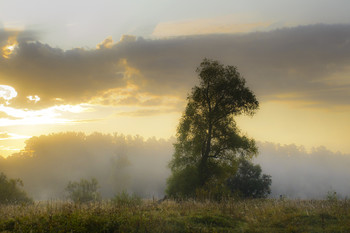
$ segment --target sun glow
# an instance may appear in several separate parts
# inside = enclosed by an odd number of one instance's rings
[[[0,111],[5,113],[13,119],[5,118],[0,118],[0,126],[4,127],[5,126],[28,125],[32,125],[55,124],[72,124],[75,120],[69,120],[62,116],[62,113],[66,112],[67,113],[72,113],[74,114],[83,112],[90,111],[90,109],[86,107],[79,105],[65,105],[55,106],[48,108],[40,110],[32,110],[18,109],[2,105],[0,105]]]
[[[29,101],[33,101],[34,103],[38,103],[36,102],[40,101],[40,97],[36,95],[34,96],[27,96],[27,98]]]
[[[7,59],[9,58],[14,51],[16,47],[18,44],[17,39],[16,41],[16,36],[12,36],[8,38],[7,43],[6,45],[2,47],[2,56]]]
[[[31,137],[32,136],[22,135],[11,133],[3,132],[1,133],[0,131],[0,141],[3,140],[7,140],[12,139],[10,140],[23,139],[27,139]]]
[[[17,92],[16,91],[13,87],[6,85],[0,85],[0,99],[4,99],[6,102],[6,104],[9,104],[9,100],[10,100],[16,97],[17,96]]]

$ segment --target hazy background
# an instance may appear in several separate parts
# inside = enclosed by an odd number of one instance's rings
[[[237,124],[244,133],[260,142],[260,153],[256,160],[267,174],[272,175],[272,196],[285,195],[294,198],[323,198],[329,190],[335,190],[343,197],[348,195],[350,148],[349,140],[350,124],[350,0],[249,0],[220,0],[216,1],[184,0],[104,0],[94,1],[0,0],[0,154],[8,159],[0,159],[0,170],[11,177],[23,179],[27,191],[37,199],[63,198],[63,189],[68,181],[94,177],[98,179],[104,197],[110,197],[120,190],[126,189],[146,197],[162,196],[169,171],[166,166],[173,151],[171,140],[160,140],[174,137],[179,120],[186,104],[186,96],[197,82],[196,68],[204,58],[216,59],[226,65],[233,65],[237,67],[260,102],[260,109],[254,117],[237,117]],[[121,135],[140,135],[145,138],[125,136]],[[68,131],[83,133],[58,133]]]
[[[87,179],[96,178],[100,185],[100,190],[104,198],[111,198],[117,193],[125,190],[131,193],[135,193],[145,198],[162,198],[164,194],[166,179],[170,174],[167,164],[170,160],[173,152],[172,142],[176,139],[164,140],[158,140],[154,138],[145,140],[139,136],[134,137],[115,134],[111,135],[98,133],[87,135],[83,133],[68,132],[58,134],[44,135],[27,140],[25,151],[0,160],[0,170],[12,178],[22,178],[25,190],[37,200],[65,198],[64,188],[69,181],[78,181],[83,178]],[[260,153],[254,161],[262,166],[263,172],[272,176],[272,190],[271,197],[278,197],[283,195],[289,198],[325,198],[328,191],[336,191],[339,197],[347,197],[350,192],[350,185],[347,178],[350,174],[350,155],[333,153],[321,147],[308,152],[304,148],[293,145],[281,145],[270,143],[259,143]]]

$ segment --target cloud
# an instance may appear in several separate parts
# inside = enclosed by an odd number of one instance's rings
[[[291,101],[311,101],[324,105],[328,104],[335,105],[349,105],[349,85],[339,80],[328,80],[333,75],[340,72],[343,77],[349,75],[350,51],[350,25],[312,25],[303,27],[289,28],[268,32],[251,33],[243,35],[209,35],[186,37],[157,41],[144,41],[146,50],[140,50],[144,54],[148,54],[147,59],[142,56],[133,56],[127,58],[130,65],[142,70],[144,75],[152,85],[154,92],[161,91],[171,91],[167,88],[160,88],[159,85],[174,86],[173,90],[189,90],[195,83],[194,67],[198,66],[203,57],[218,59],[225,64],[235,65],[247,80],[248,84],[262,100],[280,100],[282,95],[288,94]],[[176,80],[177,84],[171,83]],[[154,74],[157,69],[157,75]]]
[[[74,122],[74,120],[65,118],[64,114],[76,115],[77,113],[90,112],[92,107],[85,105],[63,105],[55,106],[38,110],[34,110],[22,109],[4,106],[0,104],[0,126],[23,125],[29,125],[52,124],[65,124]]]
[[[111,36],[108,37],[103,41],[96,46],[97,49],[110,48],[113,46],[113,40]]]
[[[143,83],[142,90],[161,95],[169,93],[184,97],[197,82],[196,75],[194,71],[204,57],[217,59],[226,64],[235,65],[247,80],[248,84],[261,100],[288,101],[298,103],[308,102],[323,107],[331,105],[349,105],[350,97],[349,82],[347,78],[350,73],[350,25],[310,25],[265,32],[248,33],[243,35],[224,34],[178,37],[169,39],[153,40],[139,40],[125,47],[116,45],[114,49],[118,49],[124,56],[130,66],[140,71]]]
[[[0,132],[0,141],[2,139],[6,139],[10,138],[10,135],[6,132]]]
[[[6,119],[15,120],[20,118],[12,116],[11,116],[5,112],[4,111],[0,111],[0,119]]]
[[[18,47],[8,59],[0,58],[0,84],[13,86],[19,95],[10,101],[13,106],[32,108],[41,108],[63,103],[68,104],[88,103],[97,99],[107,105],[120,105],[123,101],[115,101],[113,90],[128,92],[131,85],[137,88],[133,92],[142,95],[151,95],[158,99],[168,95],[184,100],[186,95],[197,82],[195,70],[204,57],[220,60],[223,64],[236,65],[246,79],[248,84],[261,100],[288,101],[301,104],[307,102],[319,107],[327,107],[331,105],[348,106],[350,102],[350,84],[347,77],[350,73],[350,25],[310,25],[264,32],[241,34],[212,34],[197,36],[185,36],[166,39],[148,40],[125,35],[119,42],[113,44],[112,38],[108,38],[95,49],[86,49],[78,48],[66,51],[38,42],[18,39]],[[6,43],[8,32],[0,31],[0,43]],[[141,105],[146,103],[128,96],[124,105],[131,101],[134,105],[138,100]],[[29,101],[28,96],[39,96],[40,102]]]
[[[0,28],[0,47],[2,47],[8,44],[9,39],[15,38],[17,42],[28,42],[37,40],[40,33],[32,31],[33,30],[12,30]]]
[[[143,117],[147,116],[151,116],[163,114],[168,114],[175,111],[175,109],[171,109],[172,108],[168,109],[141,109],[136,111],[120,112],[116,114],[122,116],[138,117],[142,116]]]
[[[6,104],[8,104],[8,101],[16,97],[17,95],[17,93],[14,88],[11,87],[6,85],[0,85],[0,100],[6,101]]]
[[[184,101],[176,96],[168,95],[155,95],[149,92],[144,92],[140,91],[140,88],[135,85],[129,85],[125,88],[120,88],[110,89],[106,91],[98,96],[95,97],[89,102],[93,104],[103,105],[126,106],[140,106],[138,107],[147,106],[155,106],[159,107],[166,106],[167,108],[172,107],[176,108],[181,102],[181,105]]]
[[[5,132],[0,132],[0,140],[6,140],[10,139],[8,140],[19,139],[27,139],[31,137],[29,136],[21,135]]]
[[[33,105],[50,106],[58,103],[57,98],[63,99],[67,104],[74,104],[86,102],[101,91],[106,90],[112,87],[125,86],[123,76],[116,74],[119,69],[118,61],[110,59],[98,50],[91,51],[87,51],[83,49],[77,49],[65,51],[36,42],[37,43],[20,43],[19,48],[16,54],[1,65],[2,71],[2,77],[8,77],[5,82],[16,89],[18,96],[13,102],[18,101],[22,105]],[[35,103],[29,101],[26,97],[37,95],[42,101]]]

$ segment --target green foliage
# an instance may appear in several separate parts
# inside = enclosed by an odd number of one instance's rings
[[[174,170],[172,174],[168,179],[167,182],[167,186],[166,193],[167,193],[172,197],[178,199],[184,199],[195,196],[196,189],[194,189],[198,184],[198,171],[196,167],[194,166],[187,166],[180,170]]]
[[[339,200],[338,199],[336,191],[332,190],[331,190],[327,192],[326,199],[327,200],[331,202],[335,202]]]
[[[271,176],[265,174],[261,174],[262,172],[261,167],[250,162],[241,158],[237,173],[232,177],[228,178],[228,185],[233,193],[237,193],[241,196],[245,198],[265,198],[271,192],[270,188],[271,182]]]
[[[4,173],[0,173],[0,204],[13,204],[28,203],[32,203],[32,199],[28,197],[25,191],[19,188],[23,186],[23,182],[19,179],[8,179]]]
[[[101,196],[98,190],[99,186],[98,185],[98,181],[94,178],[92,178],[91,181],[85,179],[81,179],[80,182],[69,182],[65,190],[68,194],[68,198],[72,200],[75,203],[84,203],[100,201],[101,200]]]
[[[142,199],[138,196],[135,194],[129,195],[126,191],[122,191],[124,192],[119,193],[113,197],[115,198],[112,199],[112,203],[116,204],[114,205],[125,206],[138,206],[142,204]]]
[[[258,152],[254,140],[242,135],[237,127],[233,117],[239,115],[244,114],[253,115],[259,104],[251,90],[245,86],[245,81],[238,71],[236,67],[230,66],[225,66],[216,61],[205,59],[197,69],[200,82],[199,86],[195,86],[188,97],[188,101],[186,109],[180,121],[177,131],[177,140],[174,145],[175,151],[173,158],[169,165],[172,171],[172,175],[168,180],[168,187],[167,191],[169,196],[194,196],[198,188],[202,188],[211,180],[223,180],[223,177],[227,178],[235,172],[236,160],[238,156],[250,158]]]
[[[207,200],[222,202],[228,199],[232,196],[231,192],[226,184],[223,180],[211,179],[205,185],[201,187],[196,189],[196,200],[205,201],[209,201]]]

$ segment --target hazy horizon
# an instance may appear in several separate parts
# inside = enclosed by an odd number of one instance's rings
[[[60,133],[40,136],[29,139],[25,150],[0,161],[0,170],[11,178],[19,178],[23,180],[25,189],[31,196],[37,200],[65,199],[67,194],[63,191],[69,181],[76,181],[94,178],[98,180],[103,198],[112,198],[115,194],[125,191],[139,195],[144,198],[162,198],[165,194],[166,180],[170,174],[170,170],[167,166],[173,154],[173,143],[175,139],[167,140],[152,138],[146,140],[139,136],[134,136],[118,134],[107,134],[95,133],[87,135],[83,133],[71,132]],[[323,147],[315,148],[311,151],[306,151],[304,147],[293,145],[282,145],[265,142],[258,142],[259,154],[252,161],[262,166],[263,173],[271,175],[272,182],[270,198],[278,198],[282,195],[288,198],[317,199],[325,199],[328,192],[336,191],[339,198],[346,198],[350,192],[350,186],[344,177],[350,176],[350,154],[334,153]]]

